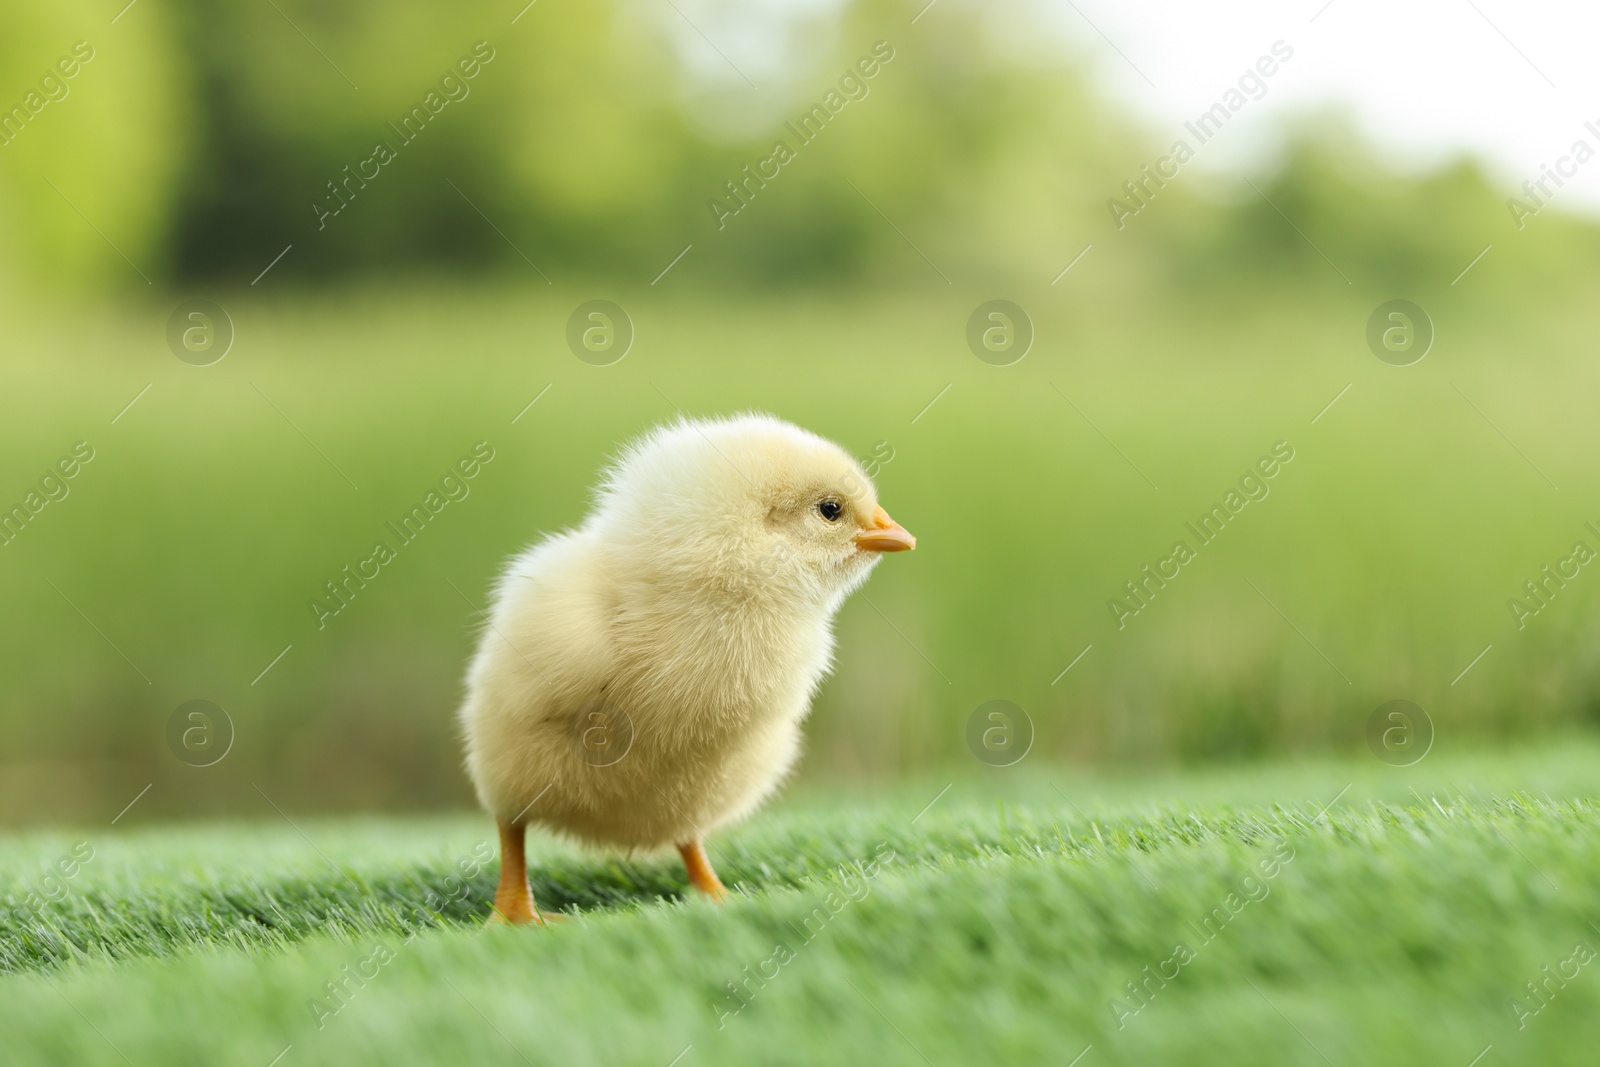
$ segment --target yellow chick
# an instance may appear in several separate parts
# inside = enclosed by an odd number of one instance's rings
[[[481,802],[498,821],[502,862],[493,918],[510,923],[544,922],[532,899],[524,856],[525,826],[532,823],[595,845],[633,850],[676,844],[693,887],[720,901],[727,893],[704,853],[703,835],[748,815],[774,791],[798,758],[801,722],[833,657],[832,619],[846,597],[865,580],[882,553],[915,548],[915,538],[879,507],[873,485],[858,463],[837,445],[774,417],[748,415],[660,426],[629,446],[607,473],[592,511],[578,528],[549,537],[514,558],[497,584],[460,712],[468,769]]]

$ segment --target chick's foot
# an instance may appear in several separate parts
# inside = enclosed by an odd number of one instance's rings
[[[493,905],[493,913],[488,921],[492,924],[522,925],[526,924],[547,925],[553,917],[540,912],[535,906],[528,880],[524,848],[525,840],[525,823],[500,821],[501,869]]]
[[[730,894],[715,872],[704,849],[702,839],[696,838],[686,843],[681,843],[677,846],[686,868],[690,885],[717,903],[722,904]]]

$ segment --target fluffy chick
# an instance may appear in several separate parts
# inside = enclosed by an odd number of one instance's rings
[[[719,900],[726,893],[704,854],[703,835],[748,814],[772,793],[798,758],[801,723],[833,656],[832,618],[885,552],[915,548],[915,539],[879,506],[871,479],[842,448],[809,432],[765,415],[661,426],[628,447],[607,473],[593,509],[580,527],[546,538],[514,559],[496,586],[493,606],[470,669],[460,717],[466,739],[467,765],[481,802],[499,823],[502,863],[494,910],[502,922],[543,922],[531,898],[523,849],[525,826],[530,823],[597,845],[634,850],[677,844],[693,886]]]

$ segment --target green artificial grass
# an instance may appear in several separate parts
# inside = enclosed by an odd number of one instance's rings
[[[725,908],[687,899],[675,858],[609,858],[541,838],[531,854],[536,897],[571,917],[549,930],[482,927],[496,869],[482,818],[143,827],[0,838],[0,1045],[5,1063],[267,1064],[429,1063],[648,1065],[735,1063],[1348,1064],[1591,1063],[1600,1031],[1600,984],[1591,972],[1600,930],[1600,807],[1590,790],[1600,751],[1580,744],[1398,769],[1316,764],[1164,779],[1076,782],[1050,771],[935,783],[875,798],[804,795],[713,841],[713,857],[736,894]]]

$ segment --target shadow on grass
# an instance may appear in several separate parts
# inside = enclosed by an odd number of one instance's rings
[[[316,936],[364,937],[377,933],[409,934],[424,928],[478,926],[488,918],[499,865],[489,865],[469,879],[446,867],[419,865],[409,869],[381,872],[329,872],[327,876],[249,877],[229,887],[170,881],[118,890],[86,889],[40,907],[12,901],[0,908],[0,974],[47,969],[73,962],[112,961],[177,954],[207,947],[270,951]],[[552,866],[529,871],[536,899],[544,910],[591,912],[680,899],[688,892],[683,875],[668,863],[601,862]]]

